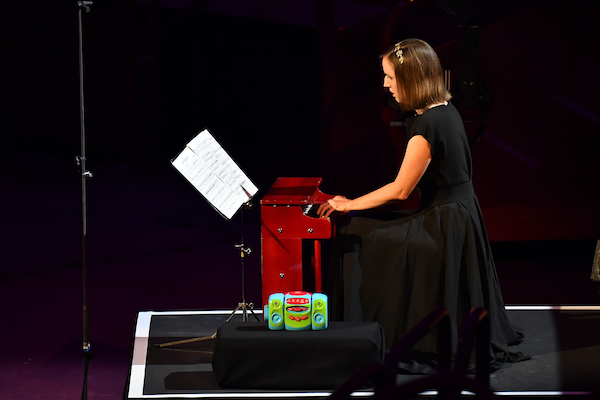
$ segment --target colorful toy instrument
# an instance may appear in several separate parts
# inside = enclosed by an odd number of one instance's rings
[[[280,293],[275,293],[270,295],[267,305],[265,305],[264,315],[271,330],[325,330],[328,326],[328,299],[327,295],[320,293],[311,293],[303,291],[291,291],[286,294]]]

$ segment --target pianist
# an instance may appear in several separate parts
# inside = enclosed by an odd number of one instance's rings
[[[326,219],[334,212],[345,214],[339,220],[330,271],[337,275],[334,287],[326,288],[332,303],[332,317],[352,321],[378,321],[384,328],[387,346],[391,347],[437,305],[449,309],[454,352],[457,347],[460,328],[464,318],[473,307],[483,307],[489,311],[491,325],[490,366],[496,370],[505,362],[526,359],[522,354],[510,352],[509,346],[520,344],[523,338],[522,332],[511,324],[507,317],[481,212],[471,181],[471,156],[461,117],[451,101],[451,96],[444,86],[442,69],[435,51],[426,43],[417,39],[408,39],[398,43],[382,56],[383,85],[405,111],[414,111],[414,116],[407,121],[408,139],[402,164],[394,181],[354,200],[339,195],[319,206],[319,216]],[[400,366],[409,373],[430,373],[435,371],[436,337],[430,333],[416,347],[414,352]],[[411,213],[397,213],[396,217],[382,216],[373,210],[392,201],[404,200],[416,189],[420,192],[419,208]]]

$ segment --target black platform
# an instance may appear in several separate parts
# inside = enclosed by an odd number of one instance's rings
[[[514,306],[507,308],[511,321],[525,329],[526,337],[524,343],[513,349],[532,355],[532,360],[513,364],[506,364],[490,376],[491,387],[496,394],[513,398],[530,398],[587,397],[598,388],[600,375],[600,306]],[[157,398],[161,399],[202,398],[208,399],[227,398],[293,398],[328,397],[331,391],[323,390],[284,390],[224,389],[220,388],[213,372],[211,363],[215,340],[208,340],[160,348],[155,345],[182,339],[212,336],[231,313],[227,311],[149,312],[138,313],[131,369],[126,394],[127,399]],[[355,397],[367,397],[373,395],[369,389],[353,393]],[[398,384],[420,377],[398,375]],[[435,396],[436,392],[425,392],[421,396],[430,397]],[[232,321],[241,321],[241,316],[238,312]]]
[[[382,327],[377,322],[330,322],[328,328],[323,330],[270,330],[265,321],[248,321],[244,322],[230,321],[218,329],[214,347],[213,372],[220,387],[265,390],[334,390],[352,376],[360,372],[365,365],[372,363],[382,363],[385,356],[385,341]]]

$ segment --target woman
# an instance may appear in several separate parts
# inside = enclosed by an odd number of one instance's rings
[[[508,347],[522,342],[522,333],[516,331],[507,318],[480,208],[471,183],[471,157],[462,119],[450,101],[451,96],[444,87],[442,67],[434,50],[425,41],[410,39],[398,43],[382,57],[384,84],[404,110],[415,110],[415,116],[407,121],[408,139],[402,164],[394,181],[363,196],[353,199],[337,196],[319,207],[319,216],[328,219],[333,212],[344,213],[338,224],[339,231],[335,243],[334,254],[338,264],[329,267],[339,275],[330,293],[333,318],[355,321],[377,321],[382,325],[389,348],[436,306],[443,306],[449,311],[452,329],[452,341],[455,352],[463,319],[473,307],[484,307],[489,311],[492,333],[490,350],[492,367],[496,368],[506,361],[515,361],[524,357],[509,352]],[[435,335],[430,334],[416,346],[412,359],[402,367],[413,373],[428,373],[434,367]],[[376,209],[390,202],[406,199],[417,188],[420,194],[419,209],[412,213],[387,213],[362,211]]]

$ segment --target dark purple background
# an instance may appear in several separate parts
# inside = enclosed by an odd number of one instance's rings
[[[356,195],[394,178],[403,146],[401,129],[388,127],[396,112],[385,106],[378,55],[396,40],[413,35],[429,41],[458,78],[458,21],[432,0],[396,7],[396,2],[340,3],[332,15],[327,0],[295,10],[292,2],[246,2],[248,8],[232,7],[225,12],[212,2],[176,1],[168,7],[148,2],[98,0],[84,17],[86,127],[88,167],[96,176],[88,182],[88,240],[90,335],[95,355],[90,368],[90,399],[120,398],[126,380],[136,314],[141,310],[232,309],[241,298],[240,261],[234,246],[241,238],[239,214],[231,221],[223,220],[168,163],[198,131],[207,127],[260,188],[254,208],[245,214],[245,239],[255,252],[246,259],[248,300],[260,299],[260,217],[258,201],[278,176],[324,176],[323,192]],[[592,0],[569,3],[554,1],[508,1],[468,2],[481,12],[481,70],[492,100],[484,136],[473,146],[474,178],[495,253],[506,303],[510,304],[597,304],[596,286],[588,281],[596,241],[599,237],[598,185],[599,109],[598,5]],[[0,184],[2,188],[2,238],[0,246],[0,298],[4,312],[1,324],[0,397],[5,399],[78,397],[82,378],[81,333],[81,181],[74,159],[80,152],[80,137],[76,2],[4,2],[0,3],[2,38]],[[463,109],[465,118],[480,123],[480,108]]]

